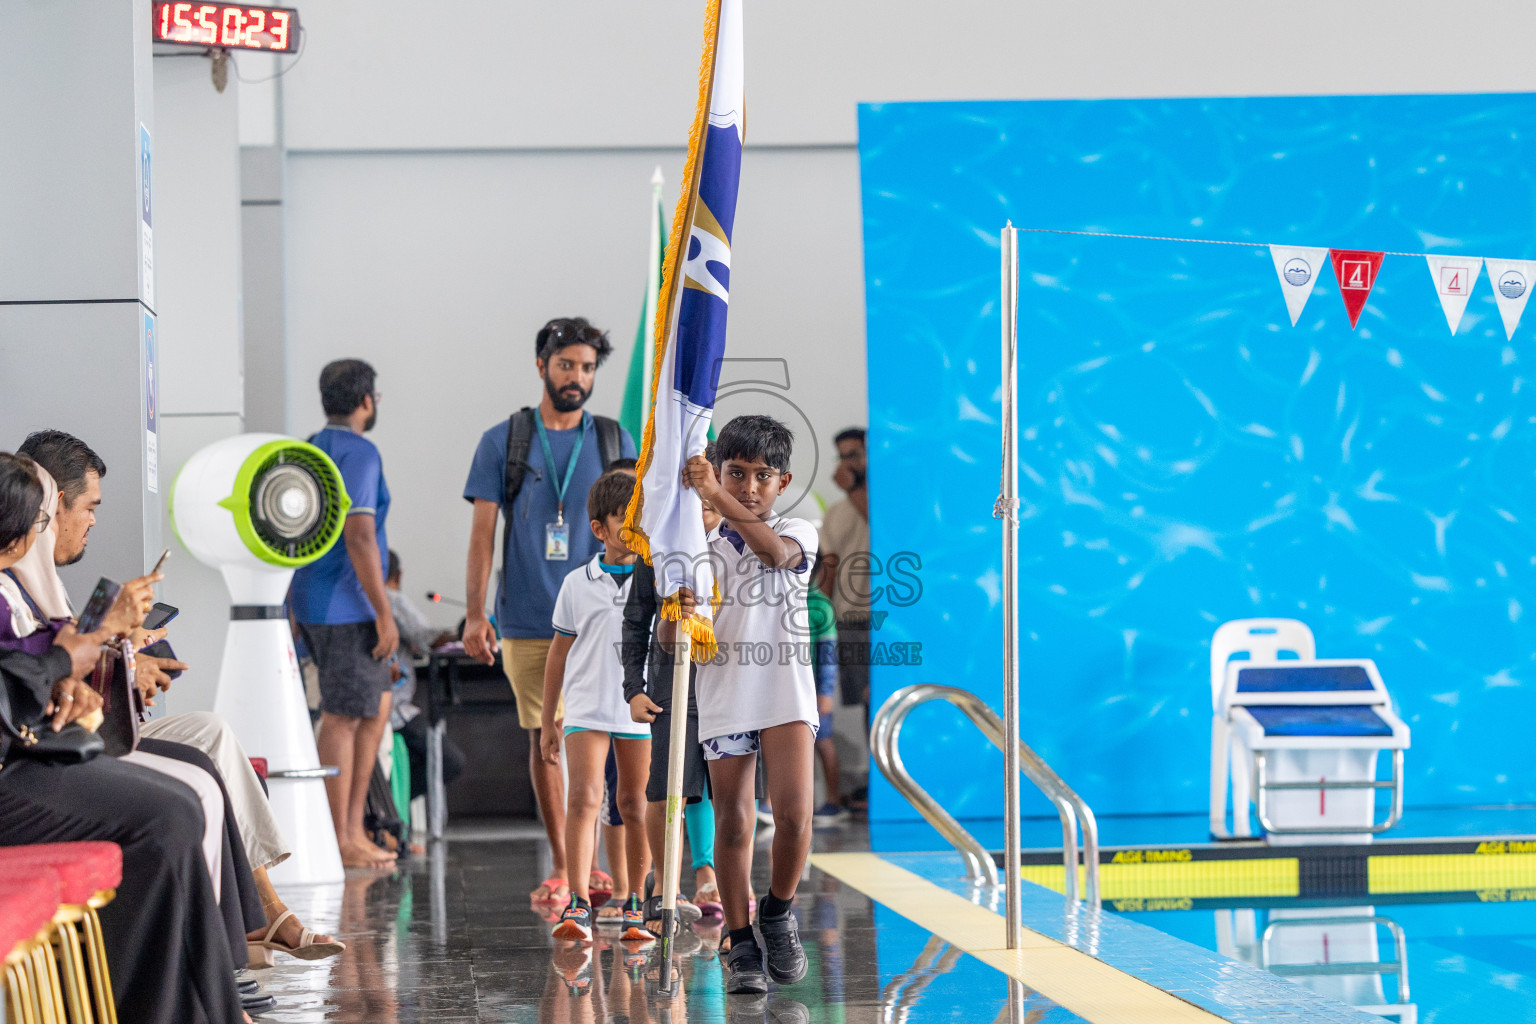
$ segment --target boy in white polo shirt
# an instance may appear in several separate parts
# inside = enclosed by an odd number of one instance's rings
[[[806,604],[810,570],[817,552],[818,534],[808,521],[774,514],[774,504],[791,481],[792,433],[781,423],[766,416],[742,416],[727,423],[716,440],[715,466],[697,456],[684,469],[685,483],[724,518],[710,544],[722,601],[713,623],[722,656],[697,668],[699,734],[708,765],[716,815],[716,873],[731,941],[726,988],[729,993],[766,992],[766,975],[781,985],[800,981],[808,967],[790,908],[810,848],[814,784],[814,745],[819,717],[810,658],[797,656],[810,642]],[[763,944],[754,936],[749,908],[755,805],[756,761],[761,757],[774,817],[771,886],[759,904],[758,925]]]
[[[623,667],[616,653],[621,642],[622,619],[636,558],[619,537],[635,482],[632,475],[615,471],[599,478],[589,491],[587,503],[591,531],[604,546],[601,553],[566,576],[556,599],[552,621],[555,631],[545,666],[541,753],[547,763],[557,765],[562,738],[566,745],[569,780],[565,839],[572,898],[552,931],[555,938],[590,941],[594,922],[588,883],[594,852],[596,819],[603,795],[604,771],[611,737],[618,768],[617,802],[621,818],[632,825],[624,831],[627,876],[632,885],[647,875],[649,854],[644,822],[646,810],[645,789],[650,767],[650,728],[632,721],[623,693]],[[623,938],[649,940],[638,893],[630,892],[623,906]],[[556,727],[555,711],[564,698],[563,737]]]

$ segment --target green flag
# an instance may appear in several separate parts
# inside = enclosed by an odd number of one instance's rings
[[[659,166],[652,177],[653,192],[651,222],[651,239],[646,289],[618,419],[622,427],[629,432],[638,447],[641,442],[652,396],[651,376],[654,352],[654,335],[663,265],[667,243],[667,235],[662,197],[663,180]]]

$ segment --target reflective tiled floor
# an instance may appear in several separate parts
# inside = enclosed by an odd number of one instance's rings
[[[549,921],[530,906],[527,894],[548,872],[537,830],[515,827],[462,833],[404,869],[384,876],[355,875],[342,887],[288,890],[283,895],[313,928],[335,930],[350,946],[338,959],[309,964],[279,956],[279,967],[258,974],[280,1005],[262,1021],[391,1024],[486,1022],[557,1024],[808,1021],[842,1024],[945,1021],[985,1023],[1007,1018],[1008,978],[944,942],[814,868],[802,884],[796,906],[811,967],[804,981],[758,998],[724,995],[716,949],[720,928],[697,928],[679,944],[682,990],[670,999],[656,993],[657,951],[599,939],[588,951],[549,938]],[[1023,1018],[1035,1024],[1069,1024],[1082,1019],[1026,990]],[[817,849],[868,848],[861,828],[818,832]]]

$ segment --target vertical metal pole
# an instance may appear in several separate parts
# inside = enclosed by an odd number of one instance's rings
[[[428,725],[426,766],[427,772],[426,794],[427,802],[427,829],[429,837],[434,840],[441,840],[444,834],[446,818],[446,793],[443,772],[443,742],[446,724],[443,719]]]
[[[1005,903],[1006,945],[1010,950],[1018,947],[1021,930],[1021,894],[1019,716],[1019,634],[1016,565],[1018,471],[1015,446],[1017,434],[1017,289],[1018,275],[1017,234],[1010,221],[1001,234],[1002,266],[1002,402],[1003,440],[1002,492],[999,503],[1003,529],[1002,551],[1003,569],[1003,686],[1004,750]]]

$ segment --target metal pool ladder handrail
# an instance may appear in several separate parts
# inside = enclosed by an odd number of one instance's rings
[[[875,714],[870,737],[871,756],[884,776],[963,857],[973,882],[997,886],[999,877],[991,854],[925,790],[911,778],[900,755],[899,736],[906,718],[916,707],[934,700],[945,700],[969,718],[994,745],[1004,750],[1004,725],[998,715],[976,695],[959,688],[935,684],[919,684],[896,691]],[[1021,771],[1056,806],[1062,825],[1065,896],[1072,901],[1078,900],[1078,827],[1082,824],[1082,863],[1086,870],[1086,900],[1093,908],[1100,905],[1098,838],[1096,819],[1087,804],[1027,745],[1019,741],[1017,747]]]

